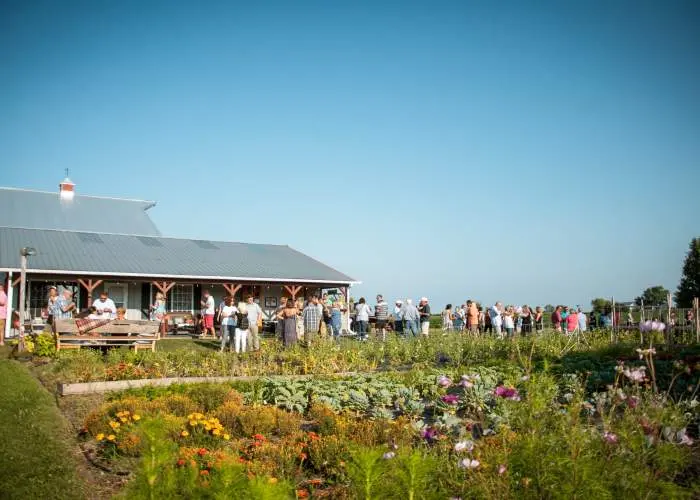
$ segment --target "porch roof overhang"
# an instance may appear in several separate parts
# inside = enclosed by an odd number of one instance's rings
[[[274,283],[342,286],[360,283],[339,271],[285,245],[272,245],[114,234],[0,227],[0,271],[17,273],[20,269],[19,248],[31,247],[38,251],[29,259],[27,272],[31,275],[76,277],[117,278],[125,279],[236,283]]]

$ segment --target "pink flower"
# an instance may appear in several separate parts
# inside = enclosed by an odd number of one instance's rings
[[[446,388],[451,386],[452,382],[450,378],[446,376],[443,375],[438,378],[438,382],[437,382],[440,387]]]
[[[677,432],[677,437],[680,445],[681,444],[691,446],[693,445],[693,439],[688,436],[685,428]]]
[[[607,443],[612,444],[617,444],[618,442],[618,436],[615,434],[607,431],[603,434],[603,438]]]
[[[452,394],[448,394],[443,396],[442,395],[441,399],[444,403],[452,405],[454,405],[458,404],[459,400],[459,396],[457,395]]]
[[[646,378],[645,371],[646,367],[643,366],[632,369],[627,368],[623,371],[623,375],[633,382],[638,383],[644,382]]]
[[[498,466],[498,475],[502,475],[506,472],[507,468],[506,465],[502,464]]]
[[[630,396],[627,401],[628,407],[632,409],[636,408],[639,402],[639,398],[635,396]]]
[[[513,387],[507,388],[501,385],[495,389],[494,393],[497,397],[501,397],[509,400],[520,401],[520,396],[517,390]]]

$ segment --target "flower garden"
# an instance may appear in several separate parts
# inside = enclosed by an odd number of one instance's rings
[[[700,350],[697,346],[641,348],[633,336],[611,343],[608,332],[591,336],[588,344],[572,344],[553,333],[510,341],[437,334],[427,340],[326,344],[284,351],[267,341],[261,352],[243,357],[204,350],[180,349],[152,353],[115,350],[105,355],[88,351],[69,352],[35,361],[32,372],[50,388],[57,383],[190,376],[249,376],[248,380],[138,388],[96,396],[67,396],[59,404],[76,430],[76,442],[91,465],[115,484],[111,492],[129,498],[543,498],[693,498],[700,478],[698,384],[700,380]]]

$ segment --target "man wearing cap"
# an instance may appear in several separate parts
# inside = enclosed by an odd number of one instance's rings
[[[403,322],[400,314],[402,309],[403,301],[398,298],[395,303],[395,307],[393,313],[394,326],[394,330],[396,334],[402,334],[404,329],[403,328]]]
[[[386,327],[389,313],[388,312],[388,303],[384,300],[381,294],[376,297],[377,301],[375,309],[376,330],[378,334],[381,332],[382,340],[386,340]]]
[[[431,312],[427,297],[422,297],[419,305],[418,309],[420,316],[420,320],[421,334],[425,336],[429,336],[429,321]]]

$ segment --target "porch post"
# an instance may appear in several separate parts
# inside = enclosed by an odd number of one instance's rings
[[[231,297],[235,300],[235,294],[242,288],[242,284],[238,284],[230,283],[231,284],[224,283],[223,286],[227,291]]]
[[[296,286],[292,285],[292,286],[285,285],[284,287],[291,296],[293,301],[297,300],[296,299],[296,295],[298,294],[302,287],[300,286]]]
[[[81,279],[78,279],[79,284],[85,288],[87,292],[87,297],[88,307],[92,306],[92,294],[95,288],[96,288],[103,283],[103,280],[97,280],[93,282],[92,278],[86,281]]]
[[[14,286],[12,277],[13,275],[12,271],[8,271],[7,288],[7,316],[4,328],[4,339],[8,339],[12,324],[12,315],[13,311],[12,307],[13,301],[13,294]]]

